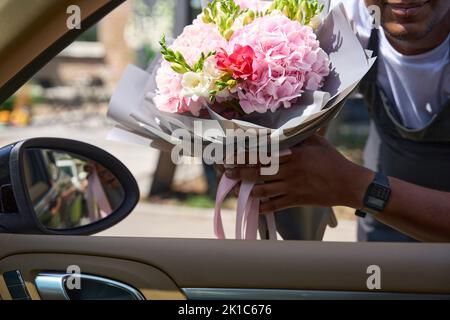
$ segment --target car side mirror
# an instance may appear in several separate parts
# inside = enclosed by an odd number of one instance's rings
[[[115,225],[131,212],[139,200],[139,191],[136,181],[128,169],[118,160],[108,153],[94,146],[73,140],[54,138],[34,138],[11,144],[0,149],[0,231],[11,233],[66,235],[86,235],[96,233]]]

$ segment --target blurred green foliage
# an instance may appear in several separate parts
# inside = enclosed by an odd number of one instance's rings
[[[77,40],[77,41],[81,41],[94,42],[98,41],[98,26],[96,25],[94,25],[83,33],[84,34],[81,34]]]
[[[200,208],[214,208],[215,203],[214,202],[211,198],[206,195],[200,194],[196,194],[194,195],[189,195],[186,199],[183,204],[184,205],[191,207]]]
[[[29,99],[30,106],[31,106],[45,102],[45,98],[43,97],[41,89],[37,86],[36,85],[32,85],[30,95],[31,93],[30,101]],[[7,99],[4,103],[0,105],[0,111],[12,111],[16,100],[16,95],[13,95]]]
[[[13,97],[8,98],[4,103],[0,105],[0,111],[12,111],[15,99],[15,96],[11,96]]]

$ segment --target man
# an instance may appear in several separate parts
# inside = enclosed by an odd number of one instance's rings
[[[254,188],[253,195],[269,199],[260,206],[263,213],[305,205],[328,206],[344,205],[355,208],[359,218],[358,237],[359,241],[450,241],[450,36],[450,0],[343,0],[350,18],[354,20],[363,45],[377,53],[378,62],[360,85],[360,91],[365,97],[371,117],[371,129],[365,152],[365,167],[359,166],[347,160],[323,138],[317,135],[292,150],[292,155],[282,158],[279,173],[275,176],[260,176],[259,168],[241,167],[226,170],[226,175],[231,178],[265,181]],[[373,9],[377,6],[381,15],[381,28],[373,29],[373,20],[367,8]]]

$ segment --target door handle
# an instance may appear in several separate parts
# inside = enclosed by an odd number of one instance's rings
[[[64,286],[65,278],[68,275],[62,274],[39,274],[35,279],[35,284],[40,296],[44,300],[70,300],[66,293]]]
[[[52,273],[40,273],[35,279],[35,284],[42,300],[104,300],[108,299],[119,300],[145,300],[142,294],[134,288],[124,283],[109,279],[92,275],[80,274]],[[69,277],[77,277],[80,281],[80,288],[68,289],[66,283]]]

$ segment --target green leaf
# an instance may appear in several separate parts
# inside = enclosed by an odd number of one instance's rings
[[[274,0],[270,8],[266,11],[265,15],[269,14],[275,10],[279,11],[286,15],[289,19],[300,22],[305,25],[309,24],[313,18],[320,14],[324,9],[324,5],[319,5],[318,0]]]
[[[189,71],[190,70],[188,70],[183,66],[177,63],[172,63],[171,66],[172,70],[173,70],[178,73],[183,74]]]
[[[178,51],[176,52],[175,52],[167,46],[166,39],[164,35],[163,35],[159,43],[160,43],[161,47],[161,53],[163,57],[166,61],[171,62],[171,66],[174,71],[178,73],[185,73],[189,71],[193,71],[193,70],[186,61],[182,53]]]
[[[237,19],[248,12],[247,8],[246,10],[241,10],[240,6],[236,4],[234,0],[212,0],[203,11],[203,21],[207,23],[214,23],[218,28],[220,33],[225,39],[229,39],[233,33],[232,27]]]

